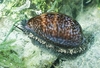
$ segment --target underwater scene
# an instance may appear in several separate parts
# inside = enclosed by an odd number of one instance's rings
[[[99,39],[100,33],[100,0],[0,0],[0,68],[100,68],[100,37]]]

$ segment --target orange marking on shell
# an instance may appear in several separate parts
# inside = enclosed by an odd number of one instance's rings
[[[45,13],[40,15],[39,15],[30,19],[26,25],[33,31],[37,34],[39,35],[46,40],[48,40],[58,45],[58,46],[65,47],[69,47],[80,46],[82,44],[84,36],[83,38],[83,35],[81,27],[78,22],[72,19],[68,16],[63,14],[55,13]]]

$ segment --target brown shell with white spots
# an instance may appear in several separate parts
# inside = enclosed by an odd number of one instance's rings
[[[37,35],[40,38],[45,41],[48,41],[54,44],[54,46],[55,46],[65,49],[67,52],[68,47],[70,49],[78,48],[81,47],[84,41],[84,37],[82,31],[82,29],[79,23],[75,20],[74,20],[70,17],[64,14],[56,13],[46,13],[39,15],[32,18],[28,20],[28,21],[24,26],[24,28],[28,30],[32,33]]]

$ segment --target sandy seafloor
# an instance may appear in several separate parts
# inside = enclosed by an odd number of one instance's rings
[[[77,18],[77,20],[80,24],[82,27],[84,35],[89,39],[89,41],[87,45],[88,46],[88,50],[84,53],[80,55],[73,59],[68,59],[67,57],[64,61],[60,60],[59,64],[54,68],[100,68],[100,37],[99,39],[100,35],[100,9],[96,7],[92,8],[89,9],[89,10],[85,12],[80,14]],[[45,50],[38,47],[32,44],[31,40],[29,39],[27,35],[23,34],[24,33],[20,30],[16,28],[12,33],[11,31],[11,33],[7,39],[8,40],[16,39],[16,40],[13,44],[13,46],[16,45],[16,48],[14,50],[18,53],[20,57],[24,58],[24,63],[25,61],[26,68],[49,68],[56,59],[57,58],[56,55],[55,55],[51,53],[52,51]],[[5,37],[9,31],[11,27],[13,22],[12,22],[11,18],[7,17],[4,17],[4,18],[0,20],[0,42],[2,42],[2,41]],[[36,45],[41,45],[38,43],[36,43]]]

